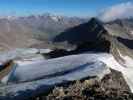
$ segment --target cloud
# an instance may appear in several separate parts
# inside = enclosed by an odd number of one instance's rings
[[[109,21],[113,21],[113,20],[126,18],[133,17],[133,2],[128,2],[124,3],[118,4],[106,9],[103,11],[102,12],[100,15],[100,19],[105,22]]]

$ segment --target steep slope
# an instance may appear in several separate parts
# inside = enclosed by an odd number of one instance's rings
[[[118,48],[123,50],[128,49],[128,51],[132,50],[133,48],[132,44],[133,42],[133,33],[132,35],[133,23],[132,25],[133,20],[131,19],[116,20],[112,22],[104,23],[101,22],[95,18],[93,18],[89,20],[89,22],[81,24],[75,27],[69,29],[61,33],[54,38],[53,42],[59,44],[67,43],[69,45],[73,45],[77,47],[77,49],[80,48],[95,48],[91,50],[94,51],[94,49],[97,49],[97,51],[99,50],[98,47],[105,48],[109,48],[104,50],[106,51],[107,50],[112,51],[114,47]],[[66,47],[67,49],[67,46]],[[111,47],[113,48],[110,48]]]
[[[107,33],[107,32],[103,26],[102,22],[101,22],[95,18],[93,18],[89,20],[89,22],[81,24],[75,27],[69,29],[61,33],[54,38],[53,42],[58,44],[59,42],[59,44],[65,42],[69,45],[64,48],[68,48],[70,44],[71,45],[76,46],[76,48],[87,48],[91,50],[92,48],[92,52],[94,49],[97,51],[101,49],[102,50],[100,51],[109,51],[105,48],[107,48],[109,49],[109,45],[108,41],[105,40],[104,35],[108,34]],[[105,50],[104,49],[105,49],[107,50]],[[103,48],[103,50],[102,49]]]
[[[119,19],[109,22],[105,23],[105,27],[112,35],[120,37],[126,39],[132,39],[133,37],[133,18],[128,18],[130,19]]]
[[[54,42],[60,42],[67,41],[72,44],[80,44],[82,42],[90,42],[88,41],[92,42],[99,38],[98,36],[104,32],[103,27],[98,21],[97,19],[93,18],[89,21],[90,22],[84,23],[82,24],[73,28],[71,28],[63,32],[56,37],[55,36]]]
[[[111,47],[110,51],[113,53],[114,57],[116,57],[117,60],[122,63],[123,61],[124,60],[120,57],[120,53],[121,54],[125,56],[128,56],[132,58],[133,58],[133,44],[132,46],[133,40],[133,36],[132,32],[133,28],[133,19],[132,18],[128,19],[118,20],[120,19],[110,22],[104,24],[105,29],[107,30],[109,35],[110,35],[110,37],[108,36],[107,38],[110,42],[111,43]]]

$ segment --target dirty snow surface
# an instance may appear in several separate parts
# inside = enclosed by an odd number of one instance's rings
[[[101,79],[105,75],[110,73],[110,69],[101,61],[97,59],[97,58],[105,56],[105,57],[109,54],[101,54],[97,53],[99,54],[84,54],[74,55],[57,58],[41,61],[35,61],[32,63],[22,64],[19,62],[15,62],[15,63],[12,70],[8,75],[3,78],[2,82],[7,84],[8,82],[8,85],[4,85],[4,86],[0,88],[0,91],[3,91],[3,96],[0,98],[8,98],[8,99],[12,97],[15,100],[21,99],[24,100],[25,97],[29,96],[29,92],[31,96],[45,91],[56,84],[59,84],[71,81],[78,80],[89,77],[97,77]]]

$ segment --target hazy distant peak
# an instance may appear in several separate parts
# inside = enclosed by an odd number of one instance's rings
[[[0,16],[0,20],[1,19],[13,20],[19,18],[16,16]]]

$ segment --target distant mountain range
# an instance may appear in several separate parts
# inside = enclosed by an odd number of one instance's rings
[[[34,44],[37,44],[43,41],[47,41],[49,40],[61,32],[62,32],[67,29],[74,26],[78,25],[87,21],[89,19],[84,19],[76,17],[73,17],[57,16],[49,14],[44,14],[42,15],[35,15],[20,17],[10,16],[4,17],[0,17],[0,45],[1,49],[4,48],[8,49],[12,48],[21,47],[28,47]]]
[[[84,41],[88,41],[92,40],[96,41],[98,39],[94,36],[98,35],[97,36],[106,30],[109,34],[110,32],[112,36],[122,37],[120,38],[128,39],[132,40],[133,30],[133,18],[120,20],[120,19],[113,21],[105,23],[104,23],[100,21],[95,18],[92,19],[94,20],[90,20],[90,18],[67,17],[63,16],[59,16],[48,14],[44,14],[42,15],[38,15],[24,16],[18,17],[12,16],[4,17],[0,17],[0,49],[8,49],[26,47],[49,47],[49,44],[56,45],[55,48],[57,45],[58,43],[60,44],[59,47],[63,45],[63,46],[68,44],[65,42],[71,42],[70,45],[72,45],[75,43],[83,44],[81,43]],[[71,41],[67,41],[68,37]],[[63,40],[62,41],[57,43],[57,40],[59,41]],[[98,27],[98,26],[100,22],[100,27]],[[105,30],[103,30],[103,26],[104,28]],[[57,38],[58,36],[58,40]]]

